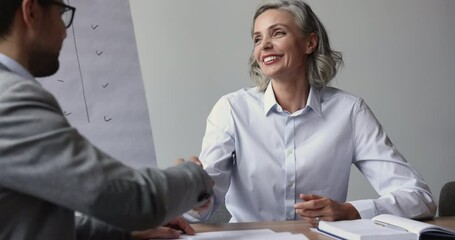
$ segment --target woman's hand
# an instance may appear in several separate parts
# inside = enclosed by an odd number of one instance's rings
[[[325,197],[317,195],[311,194],[300,194],[300,198],[304,201],[294,205],[297,214],[299,214],[302,219],[307,221],[316,228],[320,220],[330,221],[359,219],[360,216],[357,210],[349,203],[341,203]]]
[[[208,210],[212,204],[212,198],[209,198],[205,203],[200,206],[194,208],[191,210],[198,212],[203,212]],[[203,168],[203,165],[199,158],[195,156],[191,156],[188,161],[193,163]],[[177,165],[186,162],[185,159],[181,158],[180,158],[175,161],[176,166]]]

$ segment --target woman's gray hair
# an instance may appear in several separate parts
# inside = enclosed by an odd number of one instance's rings
[[[308,56],[307,78],[311,86],[320,87],[325,87],[335,76],[339,67],[343,64],[342,54],[331,49],[327,33],[322,23],[321,23],[308,4],[300,0],[274,0],[263,5],[258,8],[253,18],[252,35],[254,31],[254,24],[258,16],[270,9],[284,10],[289,12],[293,15],[296,22],[304,36],[308,36],[313,32],[317,34],[318,40],[318,45],[315,51]],[[254,49],[249,60],[249,72],[252,79],[256,81],[258,86],[261,91],[265,91],[271,79],[263,74],[254,56]]]

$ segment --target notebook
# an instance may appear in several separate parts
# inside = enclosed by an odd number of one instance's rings
[[[376,216],[372,219],[364,219],[340,221],[333,222],[321,221],[319,224],[318,230],[341,239],[364,240],[371,240],[382,239],[386,240],[391,239],[413,240],[420,239],[455,239],[455,231],[450,229],[397,216],[386,214]]]

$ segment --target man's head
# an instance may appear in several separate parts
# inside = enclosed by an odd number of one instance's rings
[[[64,4],[62,0],[0,0],[0,44],[7,44],[15,49],[9,50],[11,57],[28,69],[33,76],[38,77],[45,77],[53,74],[58,70],[59,66],[58,58],[66,33],[66,27],[70,26],[75,9]]]
[[[22,0],[0,0],[0,39],[1,39],[10,32],[12,23],[17,11],[19,8],[22,2]]]

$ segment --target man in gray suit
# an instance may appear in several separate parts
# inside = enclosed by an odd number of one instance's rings
[[[212,194],[212,180],[200,167],[192,163],[185,163],[164,170],[154,169],[134,170],[122,164],[97,148],[70,126],[53,96],[43,88],[34,78],[53,75],[59,68],[58,58],[67,29],[71,24],[75,9],[59,0],[0,0],[0,239],[29,240],[45,240],[60,239],[71,240],[84,237],[92,239],[130,239],[130,231],[141,230],[133,233],[134,237],[145,239],[154,236],[152,231],[143,231],[169,222],[184,231],[192,232],[191,227],[181,218],[171,221],[184,212],[200,204]],[[76,211],[93,218],[74,218]]]

